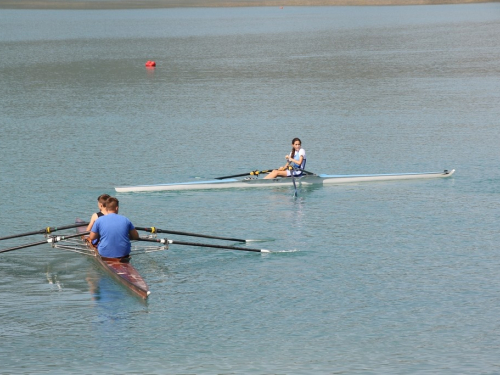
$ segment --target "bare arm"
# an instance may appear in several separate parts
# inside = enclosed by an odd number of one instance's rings
[[[87,227],[86,231],[90,231],[91,230],[94,223],[97,219],[98,218],[97,213],[94,213],[91,217],[90,221]]]
[[[285,158],[287,161],[287,163],[283,166],[278,168],[278,171],[285,171],[288,167],[290,163],[290,159],[289,161],[290,156],[288,155],[286,155]]]
[[[95,232],[93,232],[91,231],[89,235],[90,240],[94,240],[99,238],[99,234]]]
[[[303,159],[303,155],[300,156],[298,160],[292,158],[287,155],[286,158],[288,161],[287,165],[288,164],[291,162],[292,162],[300,166],[302,165]]]
[[[139,239],[139,235],[136,229],[134,229],[129,232],[129,237],[131,240],[135,240]]]

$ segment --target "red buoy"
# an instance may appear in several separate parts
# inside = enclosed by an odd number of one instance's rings
[[[145,64],[146,67],[155,67],[156,65],[155,61],[150,61],[148,60]]]

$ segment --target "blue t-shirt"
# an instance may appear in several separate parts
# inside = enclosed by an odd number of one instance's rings
[[[116,258],[129,255],[131,250],[131,245],[129,236],[129,232],[135,228],[129,219],[124,216],[112,213],[98,218],[93,225],[91,231],[99,234],[100,238],[98,246],[99,254],[105,257]]]

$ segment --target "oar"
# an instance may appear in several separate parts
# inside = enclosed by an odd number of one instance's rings
[[[294,171],[293,169],[291,172],[291,176],[294,187],[294,197],[297,197],[298,193],[297,195],[297,188],[295,180]]]
[[[42,241],[40,241],[28,244],[18,246],[0,250],[0,253],[2,253],[16,250],[48,243],[54,243],[63,240],[84,235],[91,233],[87,231],[82,233],[72,235],[62,236],[52,236]]]
[[[173,244],[190,246],[207,247],[213,248],[224,249],[244,251],[257,252],[266,253],[270,253],[270,250],[262,249],[258,249],[248,248],[229,246],[219,245],[207,244],[188,242],[184,242],[165,239],[159,239],[145,238],[141,237],[138,241],[145,241],[161,243],[166,244]]]
[[[177,235],[196,237],[208,238],[213,239],[226,240],[236,242],[256,242],[261,240],[241,239],[237,238],[233,238],[214,236],[201,234],[185,232],[174,231],[156,228],[154,227],[137,227],[136,225],[135,229],[155,233],[165,233]]]
[[[257,176],[262,173],[267,173],[272,172],[273,169],[270,169],[266,170],[258,171],[258,170],[245,173],[241,174],[227,176],[219,177],[214,178],[216,179],[224,179],[237,177],[241,177],[251,175],[255,175]]]
[[[84,226],[88,225],[87,221],[75,224],[66,226],[56,227],[49,227],[36,231],[19,234],[2,237],[0,239],[1,240],[16,238],[33,235],[38,234],[49,234],[56,231],[60,230],[67,229]]]
[[[291,176],[294,187],[294,197],[297,197],[298,193],[297,192],[297,188],[295,178],[294,171],[298,170],[303,172],[303,174],[308,175],[315,175],[315,173],[310,172],[303,169],[299,167],[290,167],[289,165],[289,168],[291,172]]]
[[[257,176],[262,173],[268,173],[272,172],[273,169],[269,169],[267,170],[257,171],[259,170],[248,172],[246,173],[233,175],[220,177],[216,177],[215,179],[224,179],[237,177],[241,177],[251,175],[255,175]],[[309,175],[314,175],[315,173],[307,171],[303,169],[299,168],[297,168],[297,169],[302,171],[304,174]]]
[[[315,175],[315,173],[307,171],[299,167],[297,167],[294,169],[302,171],[305,175]]]

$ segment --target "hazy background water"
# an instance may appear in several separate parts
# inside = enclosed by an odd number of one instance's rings
[[[280,166],[293,138],[299,135],[308,154],[308,169],[320,173],[379,173],[436,171],[456,167],[456,175],[451,179],[324,187],[302,190],[296,200],[289,189],[237,190],[170,193],[118,194],[122,210],[136,225],[247,238],[270,238],[259,246],[289,251],[264,255],[174,246],[167,252],[137,256],[133,261],[153,290],[148,303],[141,303],[113,282],[90,259],[41,246],[0,255],[0,367],[2,373],[342,373],[496,373],[500,367],[498,257],[500,72],[500,4],[443,6],[125,10],[117,11],[0,11],[0,236],[73,223],[75,217],[90,218],[100,193],[114,193],[113,186],[185,181]],[[2,242],[2,248],[42,239],[34,237]],[[146,70],[145,61],[156,60],[157,69]]]

